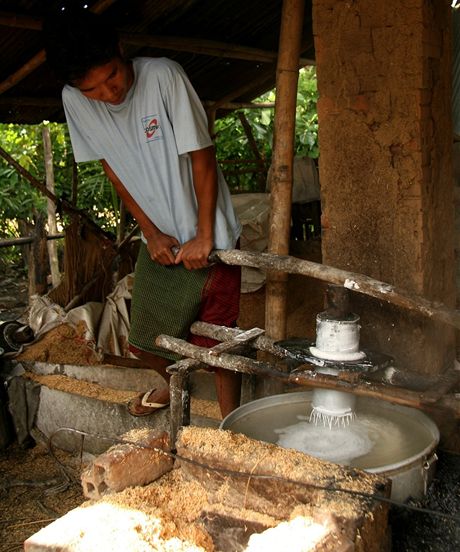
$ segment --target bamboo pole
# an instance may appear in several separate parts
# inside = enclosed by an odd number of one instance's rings
[[[298,67],[304,10],[304,0],[284,0],[283,4],[277,72],[274,147],[272,160],[270,225],[268,251],[285,256],[289,251],[290,227],[293,169],[296,100],[298,76]],[[265,327],[268,335],[275,339],[284,339],[286,331],[287,274],[282,272],[271,272],[267,273]]]
[[[6,247],[17,246],[24,246],[33,243],[34,239],[33,237],[22,237],[20,238],[15,238],[3,240],[0,240],[0,248]],[[64,238],[66,234],[57,234],[55,235],[47,235],[46,238],[48,240],[52,240]]]
[[[304,0],[284,0],[283,2],[276,81],[276,96],[274,140],[271,177],[270,216],[268,250],[272,253],[285,254],[289,252],[292,189],[296,103],[300,47],[301,41],[304,10]],[[287,272],[267,272],[266,288],[265,328],[269,337],[282,340],[286,334],[287,314],[286,310],[287,300]],[[265,396],[281,392],[283,388],[281,383],[272,379],[261,380],[261,395]]]
[[[42,131],[42,135],[44,150],[45,168],[46,188],[54,194],[55,185],[53,163],[53,157],[51,139],[49,126],[43,126]],[[56,241],[50,239],[47,243],[51,277],[53,287],[56,287],[60,282],[60,275]],[[47,200],[48,224],[48,232],[52,234],[57,234],[56,209],[55,203],[49,198]]]

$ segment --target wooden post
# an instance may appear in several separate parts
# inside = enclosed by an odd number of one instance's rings
[[[78,166],[75,160],[72,155],[72,187],[71,200],[71,204],[75,207],[77,206],[78,196]]]
[[[48,271],[46,267],[49,266],[46,234],[45,232],[44,217],[41,213],[34,216],[35,222],[34,240],[31,246],[29,257],[28,269],[29,275],[29,298],[33,295],[44,295],[47,291],[47,279]]]
[[[42,135],[44,150],[46,188],[54,194],[54,181],[53,158],[52,147],[49,126],[43,126],[42,131]],[[57,243],[53,240],[49,240],[47,243],[51,276],[52,284],[55,288],[60,282],[60,277],[59,264],[57,250]],[[54,235],[58,233],[56,219],[56,207],[54,202],[49,197],[47,200],[48,224],[48,233]]]
[[[268,252],[284,255],[289,254],[290,225],[294,145],[295,121],[299,58],[304,12],[304,0],[284,0],[283,4],[277,72],[274,146],[272,163],[270,228]],[[283,339],[286,335],[287,274],[273,271],[267,274],[265,328],[268,336],[274,339]],[[280,391],[279,385],[273,390],[270,381],[266,379],[263,394],[272,394]]]

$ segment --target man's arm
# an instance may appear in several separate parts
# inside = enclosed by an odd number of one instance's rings
[[[204,267],[208,265],[208,257],[214,245],[214,227],[217,197],[218,190],[217,183],[217,168],[214,147],[210,147],[190,152],[191,157],[194,188],[198,204],[197,225],[197,232],[195,238],[184,244],[180,249],[175,261],[178,265],[181,261],[187,269],[196,269]]]
[[[176,238],[162,233],[148,217],[136,202],[117,176],[105,160],[100,160],[105,173],[113,185],[116,191],[128,210],[136,220],[147,242],[147,248],[152,259],[163,265],[167,265],[174,264],[175,258],[170,248],[175,246],[179,247],[181,245]]]

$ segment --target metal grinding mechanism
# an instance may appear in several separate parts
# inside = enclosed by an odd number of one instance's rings
[[[328,309],[316,316],[316,342],[312,344],[299,340],[289,340],[276,343],[286,349],[287,356],[300,360],[308,361],[316,366],[315,371],[321,374],[336,376],[344,372],[368,372],[374,370],[390,359],[381,357],[377,358],[373,355],[360,350],[360,333],[359,316],[349,311],[348,291],[341,287],[329,286],[326,293]],[[321,424],[326,427],[345,427],[355,419],[356,395],[330,389],[314,388],[309,421],[316,425]]]
[[[310,354],[322,360],[334,362],[353,362],[365,359],[366,354],[359,350],[359,335],[360,331],[359,316],[351,313],[345,320],[337,320],[328,318],[328,312],[317,314],[316,323],[316,344],[310,347]],[[334,425],[347,426],[355,417],[355,411],[356,395],[334,390],[316,388],[313,393],[312,408],[310,416],[310,421],[316,424],[320,423],[330,428]],[[339,371],[335,366],[317,367],[318,372],[330,375],[338,375]]]

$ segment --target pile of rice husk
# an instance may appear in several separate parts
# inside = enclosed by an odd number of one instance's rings
[[[126,403],[132,398],[137,395],[137,392],[130,390],[124,390],[109,388],[96,383],[83,380],[79,380],[60,374],[41,375],[26,371],[24,375],[25,377],[49,388],[86,397],[105,401],[111,403],[118,403],[122,404]]]
[[[85,338],[85,334],[87,330],[84,322],[80,322],[76,327],[64,323],[52,329],[44,335],[41,339],[25,348],[23,352],[16,356],[16,360],[21,361],[27,361],[50,362],[60,364],[89,365],[96,365],[101,363],[101,357],[94,348],[94,345]]]

